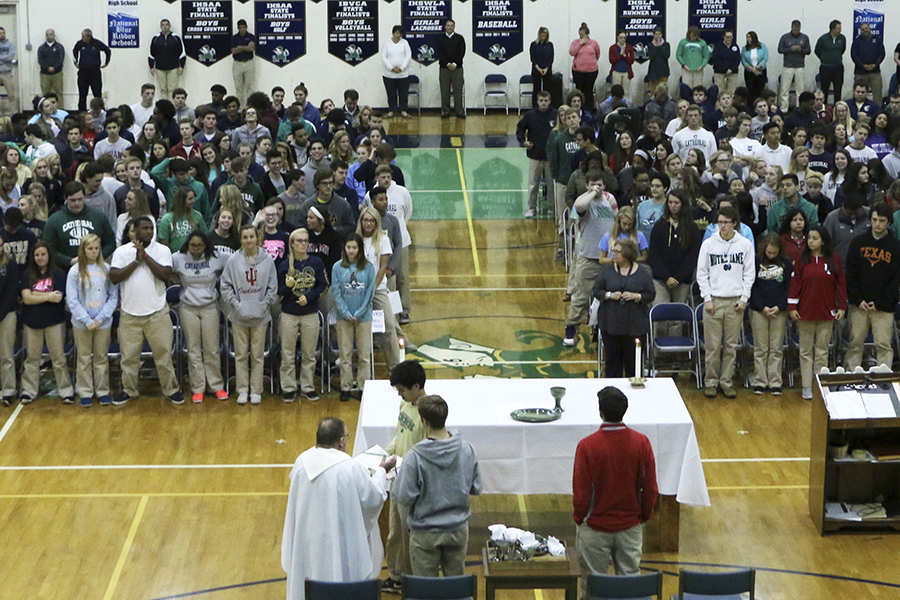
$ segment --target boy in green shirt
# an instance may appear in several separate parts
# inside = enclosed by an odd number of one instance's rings
[[[424,389],[426,378],[425,370],[417,360],[407,360],[396,365],[391,373],[390,382],[402,399],[395,437],[385,449],[388,454],[405,457],[412,447],[425,438],[425,428],[420,418],[416,404],[419,399],[427,395]],[[390,577],[382,583],[382,592],[400,593],[402,576],[412,574],[409,550],[408,508],[392,500],[390,503],[389,528],[385,551]]]

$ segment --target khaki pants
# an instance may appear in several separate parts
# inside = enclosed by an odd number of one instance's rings
[[[409,282],[409,271],[410,261],[409,257],[410,253],[410,246],[401,248],[401,253],[400,270],[392,276],[393,286],[392,291],[398,291],[400,295],[403,312],[408,314],[411,309],[411,302]]]
[[[144,316],[135,316],[122,312],[118,332],[121,355],[122,383],[123,392],[133,397],[139,396],[138,373],[141,354],[145,338],[151,349],[159,378],[161,389],[166,396],[172,395],[181,389],[173,368],[171,353],[173,338],[172,324],[168,307],[164,307],[155,313]]]
[[[16,372],[14,356],[14,347],[16,335],[16,327],[17,319],[15,311],[11,311],[0,323],[0,396],[5,397],[11,397],[15,395],[16,389]]]
[[[719,94],[726,93],[733,95],[734,92],[737,87],[738,79],[737,73],[725,74],[718,74],[714,73],[713,78],[714,83],[719,89]]]
[[[157,69],[157,78],[159,86],[159,98],[172,100],[172,93],[175,88],[179,87],[179,77],[177,69],[167,70],[161,70]]]
[[[371,378],[371,333],[372,321],[354,322],[338,319],[336,325],[341,363],[340,367],[341,377],[341,391],[347,391],[351,390],[352,374],[352,364],[353,346],[355,341],[358,355],[357,376],[357,387],[362,392],[365,382]]]
[[[63,106],[63,72],[58,72],[53,74],[40,74],[40,84],[43,96],[47,96],[51,92],[56,93],[58,98],[58,105],[61,109]]]
[[[621,85],[623,88],[625,93],[625,97],[634,99],[636,103],[640,103],[640,101],[632,96],[632,81],[629,77],[627,72],[614,72],[611,75],[611,85]]]
[[[548,194],[551,205],[554,205],[554,187],[552,184],[549,162],[546,160],[529,159],[529,185],[528,210],[537,210],[538,196],[540,184],[540,179],[544,178],[547,184]]]
[[[873,335],[876,352],[877,363],[892,367],[893,357],[893,351],[891,345],[892,325],[893,313],[878,311],[863,311],[857,306],[849,306],[850,333],[848,349],[845,358],[845,368],[851,371],[861,365],[864,343],[870,329]]]
[[[563,230],[566,225],[564,213],[567,207],[565,198],[567,189],[567,182],[560,182],[554,181],[553,188],[553,196],[555,215],[560,243],[561,245],[563,238]]]
[[[214,302],[204,306],[191,306],[181,303],[179,312],[186,343],[188,367],[192,393],[216,392],[225,388],[221,370],[219,332],[220,323],[218,305]]]
[[[782,72],[782,79],[780,107],[783,113],[787,113],[789,106],[789,98],[791,87],[794,86],[798,99],[800,93],[805,91],[805,76],[804,67],[798,68],[784,68]]]
[[[17,73],[14,68],[11,72],[0,73],[0,82],[6,90],[9,100],[9,110],[11,114],[14,113],[19,112],[20,101],[19,100],[17,80]]]
[[[625,530],[617,532],[605,532],[593,530],[587,523],[576,526],[576,550],[583,574],[594,574],[607,575],[611,558],[616,575],[640,575],[639,565],[642,553],[642,540],[643,524],[639,524]],[[582,597],[587,599],[587,576],[581,578],[582,584]]]
[[[568,317],[566,321],[567,326],[573,325],[577,327],[589,313],[590,306],[592,302],[592,292],[594,283],[601,270],[601,266],[598,260],[585,258],[579,255],[575,259],[574,269],[577,271],[574,277],[575,286],[571,300]]]
[[[39,391],[40,369],[44,343],[46,344],[52,363],[57,385],[61,396],[65,397],[74,396],[74,391],[64,353],[65,324],[59,324],[40,329],[33,329],[24,325],[25,346],[27,354],[22,377],[22,396],[28,396],[34,399]]]
[[[391,498],[389,508],[389,532],[386,540],[385,549],[386,560],[390,575],[394,579],[400,579],[404,575],[409,575],[413,573],[411,564],[408,520],[409,508]]]
[[[782,388],[782,377],[783,346],[787,320],[787,311],[781,311],[773,318],[768,317],[761,311],[750,310],[750,317],[754,346],[754,375],[751,385],[772,388]]]
[[[73,328],[73,332],[76,349],[76,390],[79,398],[90,398],[94,396],[108,396],[110,392],[109,379],[109,353],[111,328],[99,329],[95,331],[85,328]]]
[[[743,317],[743,312],[734,310],[734,304],[741,298],[737,297],[713,297],[711,302],[715,308],[715,313],[711,314],[704,309],[703,317],[705,345],[705,387],[731,386],[735,368],[736,354]]]
[[[827,367],[829,347],[834,329],[833,321],[798,321],[799,335],[799,353],[801,376],[801,384],[803,388],[812,388],[814,374],[819,372],[822,367]]]
[[[440,576],[439,570],[443,571],[443,577],[459,576],[464,574],[464,564],[468,543],[469,531],[467,523],[463,528],[453,531],[433,531],[411,530],[409,536],[409,550],[413,574],[417,576],[434,577]]]
[[[316,363],[316,350],[319,333],[319,321],[318,312],[305,315],[293,315],[282,312],[280,326],[281,348],[282,352],[280,374],[282,392],[293,392],[297,391],[295,356],[298,334],[299,332],[301,353],[300,386],[302,392],[314,391],[314,378]]]
[[[389,300],[387,291],[379,288],[375,293],[373,305],[373,310],[383,310],[385,318],[385,333],[374,334],[379,337],[381,349],[384,355],[389,370],[391,370],[400,362],[399,357],[399,345],[397,332],[398,328],[398,324]]]
[[[653,281],[656,294],[652,306],[664,303],[681,303],[690,304],[690,298],[691,284],[682,283],[673,288],[669,288],[664,281],[654,279]],[[669,336],[684,336],[683,325],[679,323],[670,323],[667,328],[665,334]]]
[[[704,83],[704,70],[702,69],[698,71],[686,71],[682,68],[680,73],[681,73],[682,82],[692,88],[693,88]]]
[[[233,76],[235,84],[235,94],[239,99],[242,105],[244,105],[248,96],[256,90],[256,75],[255,58],[242,62],[233,59]]]
[[[883,100],[883,81],[881,72],[874,73],[854,74],[854,82],[861,82],[867,85],[871,89],[873,96],[873,101],[880,107]]]
[[[261,395],[263,391],[264,373],[264,359],[266,336],[269,327],[269,323],[256,327],[243,326],[231,323],[234,347],[236,379],[236,387],[239,394],[254,394]]]

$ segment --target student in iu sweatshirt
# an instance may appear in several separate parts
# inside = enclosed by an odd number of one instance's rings
[[[240,231],[242,248],[230,257],[223,272],[220,285],[222,298],[232,328],[238,393],[237,404],[247,404],[248,392],[251,404],[260,404],[263,385],[263,375],[265,340],[271,316],[271,308],[277,301],[277,276],[274,261],[268,253],[261,250],[261,236],[254,225],[248,224],[241,227]]]
[[[871,327],[875,343],[877,363],[892,366],[893,352],[891,344],[892,320],[900,295],[900,242],[889,230],[893,220],[893,213],[887,203],[877,203],[870,212],[871,229],[852,240],[848,249],[846,269],[850,327],[850,338],[844,366],[850,371],[861,364],[864,341]]]
[[[732,207],[719,208],[717,219],[719,231],[701,244],[697,268],[697,279],[704,302],[704,327],[706,354],[705,397],[715,398],[720,388],[727,398],[737,397],[732,383],[738,340],[744,313],[756,275],[753,244],[735,230],[739,217],[737,210]]]

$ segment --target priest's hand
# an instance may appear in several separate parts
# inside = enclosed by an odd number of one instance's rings
[[[397,455],[392,455],[384,458],[382,461],[380,466],[387,472],[395,468],[397,460]]]

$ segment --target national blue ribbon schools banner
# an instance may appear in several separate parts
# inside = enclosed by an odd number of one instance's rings
[[[139,48],[139,17],[138,10],[139,0],[107,0],[108,44],[110,48]]]
[[[210,66],[231,55],[231,38],[233,34],[232,15],[232,0],[182,0],[182,24],[183,32],[182,36],[187,56],[206,66]]]
[[[255,0],[255,32],[257,37],[256,55],[277,66],[283,67],[306,54],[306,23],[305,0],[279,1]]]
[[[617,0],[617,18],[616,31],[622,30],[626,31],[628,43],[635,48],[635,60],[640,63],[646,62],[648,58],[648,47],[653,39],[653,31],[657,26],[662,27],[664,38],[666,33],[665,28],[665,0]]]
[[[378,2],[373,0],[328,0],[328,52],[354,67],[379,52],[378,43]]]
[[[473,16],[473,39],[472,44],[474,53],[496,64],[500,64],[523,52],[523,0],[473,0],[472,4]]]
[[[698,26],[701,33],[701,38],[711,46],[721,41],[725,30],[737,31],[737,0],[689,0],[688,26]],[[735,33],[735,40],[741,39]]]
[[[885,5],[884,0],[855,0],[854,5],[853,39],[859,36],[860,26],[864,23],[868,23],[874,36],[884,41],[884,27]]]
[[[436,37],[443,34],[446,21],[452,18],[452,0],[403,0],[401,7],[401,25],[404,31],[404,36],[410,45],[413,59],[421,64],[427,66],[437,61],[434,48]]]

